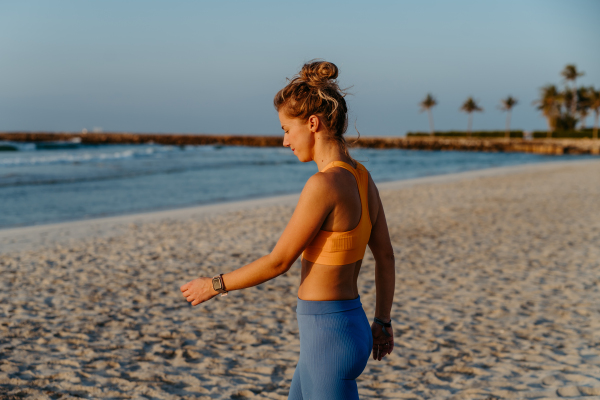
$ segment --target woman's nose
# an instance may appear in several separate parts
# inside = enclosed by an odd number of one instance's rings
[[[284,135],[283,144],[284,147],[290,147],[290,144],[288,140],[287,139],[287,135]]]

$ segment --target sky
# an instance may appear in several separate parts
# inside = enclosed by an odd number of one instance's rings
[[[560,73],[566,64],[574,64],[586,74],[576,83],[600,89],[600,0],[495,0],[363,1],[187,1],[119,0],[89,1],[3,0],[0,4],[0,131],[70,131],[93,130],[139,132],[238,134],[281,134],[280,124],[272,104],[275,93],[310,59],[321,58],[335,63],[340,68],[339,85],[351,88],[349,137],[355,135],[354,124],[363,136],[402,136],[408,131],[429,131],[427,113],[420,113],[418,103],[430,92],[440,103],[433,109],[436,130],[465,130],[468,116],[458,110],[469,95],[478,100],[485,112],[474,114],[473,130],[504,130],[506,114],[497,108],[501,98],[511,95],[519,100],[511,116],[513,129],[544,130],[547,123],[532,104],[544,84],[564,85]]]

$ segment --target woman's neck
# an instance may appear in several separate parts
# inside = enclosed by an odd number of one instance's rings
[[[340,145],[333,141],[318,141],[315,147],[314,155],[313,160],[317,165],[320,172],[329,164],[334,161],[341,161],[354,165],[353,160],[345,154]]]

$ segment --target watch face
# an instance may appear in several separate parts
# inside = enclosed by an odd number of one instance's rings
[[[214,277],[212,281],[213,287],[213,289],[217,291],[221,289],[221,282],[219,278],[218,277]]]

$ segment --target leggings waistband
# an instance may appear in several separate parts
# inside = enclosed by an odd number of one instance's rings
[[[360,295],[356,299],[346,300],[318,301],[309,301],[298,298],[296,313],[302,315],[315,315],[337,313],[356,309],[362,307],[360,300]]]

